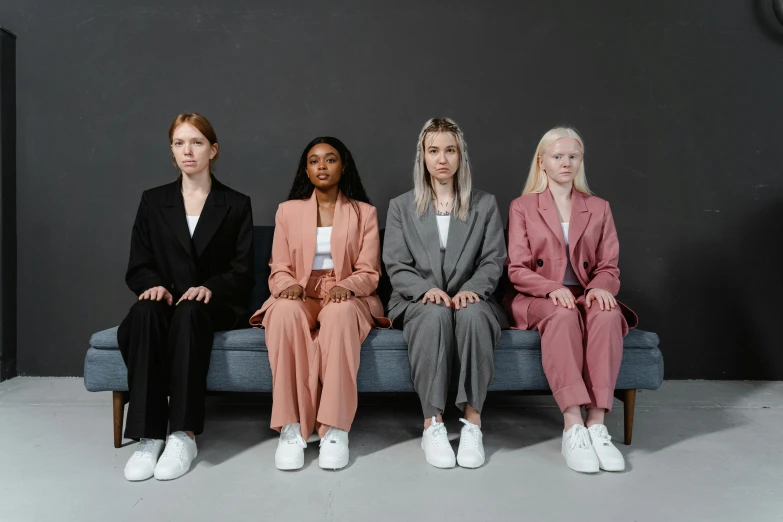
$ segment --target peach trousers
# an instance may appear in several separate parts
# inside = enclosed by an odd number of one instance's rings
[[[592,408],[604,408],[609,412],[612,407],[614,390],[623,354],[623,337],[628,333],[629,327],[619,307],[602,311],[597,301],[593,301],[588,310],[581,286],[569,286],[576,299],[576,309],[570,310],[559,304],[555,306],[549,298],[536,298],[528,307],[528,324],[530,330],[538,330],[541,336],[542,362],[549,384],[559,408],[563,411],[571,406],[582,405]]]
[[[352,297],[343,302],[333,303],[329,301],[329,290],[335,286],[334,272],[330,270],[314,270],[305,289],[306,299],[279,299],[266,311],[262,324],[266,331],[266,341],[273,382],[273,402],[270,427],[278,431],[287,424],[300,422],[302,436],[306,441],[316,427],[322,438],[330,425],[349,432],[357,409],[357,379],[361,346],[374,324],[368,305],[360,298]]]

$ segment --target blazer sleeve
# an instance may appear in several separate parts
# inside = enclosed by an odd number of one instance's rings
[[[474,273],[461,287],[459,291],[469,291],[474,292],[484,299],[488,299],[495,290],[502,274],[507,254],[502,222],[495,196],[491,196],[486,212],[487,217],[482,231],[483,237],[479,255]]]
[[[585,293],[593,288],[603,289],[609,292],[614,296],[618,294],[620,286],[618,262],[619,258],[619,242],[612,213],[608,202],[607,201],[604,216],[601,234],[596,253],[596,266],[592,273],[592,278],[586,288]]]
[[[393,289],[404,298],[412,300],[419,300],[434,286],[421,276],[415,267],[415,263],[404,237],[402,226],[400,209],[396,201],[392,200],[388,209],[383,251],[383,260]]]
[[[231,267],[228,271],[215,275],[204,282],[203,286],[211,290],[215,299],[220,300],[227,300],[246,299],[254,284],[254,239],[251,202],[249,197],[246,197],[239,215],[239,229],[235,249],[230,263]]]
[[[359,254],[351,275],[336,284],[350,291],[356,296],[363,297],[371,295],[377,288],[380,277],[380,241],[377,217],[377,210],[371,206],[369,213],[365,218],[362,234],[361,247]]]
[[[535,297],[545,297],[551,292],[564,286],[560,283],[550,280],[533,271],[534,261],[528,238],[524,209],[520,203],[513,202],[510,208],[509,215],[508,242],[508,274],[509,280],[518,292]]]
[[[147,200],[146,191],[142,196],[138,209],[131,235],[131,242],[128,268],[126,272],[126,284],[137,296],[149,289],[158,286],[169,287],[159,273],[156,259],[150,242]]]
[[[294,262],[291,258],[287,228],[287,220],[284,214],[283,206],[279,205],[275,218],[275,229],[273,238],[272,253],[270,264],[271,271],[268,281],[271,295],[278,298],[281,292],[289,287],[296,284],[300,284],[295,275]]]

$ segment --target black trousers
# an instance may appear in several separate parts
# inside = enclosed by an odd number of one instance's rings
[[[171,432],[184,431],[202,432],[204,427],[206,382],[215,330],[233,329],[237,321],[237,313],[227,305],[213,302],[183,301],[178,305],[167,305],[165,301],[142,300],[134,304],[118,329],[118,344],[128,370],[128,384],[130,395],[126,424],[125,437],[133,439],[146,438],[165,439],[168,425]]]

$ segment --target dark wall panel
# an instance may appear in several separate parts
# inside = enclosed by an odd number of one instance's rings
[[[15,377],[17,369],[17,265],[16,206],[16,35],[0,27],[0,381]]]
[[[416,136],[424,120],[435,115],[450,115],[464,127],[476,171],[476,186],[497,195],[505,218],[510,201],[520,192],[538,139],[549,127],[566,122],[579,128],[587,143],[586,167],[592,189],[612,203],[622,245],[622,299],[639,312],[642,328],[660,333],[669,378],[783,379],[783,352],[779,338],[783,174],[781,165],[783,42],[768,2],[709,1],[501,2],[265,2],[233,0],[179,3],[5,0],[0,6],[0,22],[18,34],[18,98],[19,370],[28,375],[79,375],[90,332],[118,324],[134,298],[123,284],[132,221],[141,191],[174,178],[165,136],[171,119],[180,111],[201,111],[215,123],[222,146],[217,176],[252,197],[256,224],[272,224],[276,206],[287,193],[301,148],[315,135],[336,134],[351,147],[383,223],[389,198],[409,189]]]

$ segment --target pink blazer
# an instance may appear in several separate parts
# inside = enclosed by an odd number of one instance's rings
[[[384,317],[383,305],[375,293],[380,277],[380,243],[376,209],[371,205],[361,202],[351,202],[340,192],[335,206],[331,240],[331,252],[335,268],[335,286],[340,286],[352,292],[355,297],[366,302],[372,315],[380,326],[389,326],[389,320]],[[309,280],[315,255],[317,219],[317,202],[314,193],[309,200],[290,200],[279,205],[275,220],[275,229],[270,264],[271,272],[268,282],[271,295],[259,310],[254,313],[250,320],[251,325],[260,326],[265,312],[277,299],[281,292],[292,285],[298,284],[306,288]]]
[[[513,328],[528,329],[527,309],[534,298],[543,298],[549,293],[562,287],[567,264],[565,241],[552,194],[547,190],[538,194],[527,194],[512,201],[509,213],[508,238],[508,275],[511,286],[505,296],[504,303]],[[620,288],[618,263],[619,243],[609,203],[605,200],[572,190],[572,208],[568,240],[571,264],[578,279],[585,292],[592,288],[603,289],[616,296]],[[618,303],[631,329],[639,323],[636,314],[624,304]]]

